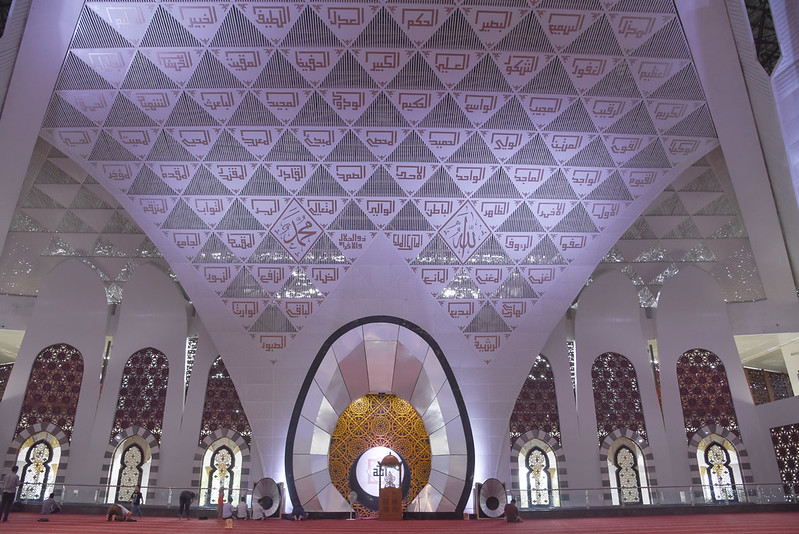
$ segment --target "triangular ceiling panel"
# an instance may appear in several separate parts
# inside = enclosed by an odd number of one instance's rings
[[[389,244],[399,264],[452,318],[478,353],[494,351],[515,328],[524,328],[538,299],[562,298],[550,289],[561,280],[571,281],[570,262],[585,266],[600,260],[598,248],[588,246],[595,237],[612,240],[623,232],[623,218],[641,214],[635,198],[652,197],[673,178],[672,167],[693,162],[714,146],[716,133],[674,9],[670,2],[582,1],[419,3],[376,5],[191,2],[180,0],[168,3],[126,2],[129,25],[112,16],[113,2],[89,2],[83,13],[45,118],[42,136],[56,144],[59,159],[76,158],[84,172],[44,170],[40,186],[30,188],[16,224],[36,234],[59,227],[78,237],[51,246],[54,255],[92,249],[102,260],[108,281],[125,278],[125,254],[138,247],[139,227],[152,235],[187,286],[215,291],[234,323],[249,329],[257,348],[278,356],[299,329],[313,325],[311,310],[293,325],[290,300],[303,299],[313,311],[358,267],[355,261],[378,240]],[[656,261],[660,252],[684,257],[697,247],[697,237],[746,235],[717,181],[698,170],[675,185],[678,207],[666,199],[624,234],[632,244],[617,247],[622,259]],[[649,300],[671,271],[669,265],[639,281]],[[87,172],[108,191],[105,196],[81,187]],[[670,242],[691,238],[691,247],[656,246],[658,236]],[[124,242],[90,233],[105,230],[130,239]],[[477,290],[469,299],[453,297],[470,284]],[[468,302],[472,309],[461,316],[449,306]],[[131,210],[131,222],[115,211],[120,204]],[[161,254],[149,244],[141,254]]]

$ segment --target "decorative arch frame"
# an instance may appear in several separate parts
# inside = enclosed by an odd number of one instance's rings
[[[8,472],[17,462],[17,457],[21,448],[25,442],[30,438],[41,432],[45,432],[50,434],[58,440],[60,447],[60,456],[55,481],[56,486],[64,483],[69,461],[70,450],[68,435],[59,427],[51,423],[36,423],[17,433],[8,448],[5,462],[3,468],[3,472]]]
[[[151,462],[146,483],[146,493],[145,500],[147,500],[152,496],[149,488],[153,486],[157,480],[160,456],[160,445],[157,437],[144,428],[136,425],[127,428],[122,432],[115,435],[109,442],[104,453],[104,458],[102,466],[100,484],[107,487],[110,482],[110,476],[112,465],[117,448],[126,440],[134,435],[142,438],[145,443],[149,446]]]
[[[519,468],[518,461],[519,455],[526,455],[532,447],[531,442],[535,439],[542,441],[550,447],[555,456],[558,479],[558,491],[560,495],[560,502],[562,507],[564,502],[569,502],[570,498],[568,490],[569,486],[567,465],[564,451],[558,440],[550,434],[537,429],[533,429],[519,436],[514,442],[511,448],[510,460],[511,468],[511,491],[517,494],[521,491],[521,474]]]
[[[195,452],[191,486],[198,489],[197,493],[199,498],[203,467],[203,460],[206,452],[213,443],[222,438],[228,438],[236,444],[241,452],[241,488],[250,488],[250,448],[245,439],[236,431],[229,429],[217,429],[203,438],[200,442]]]
[[[609,489],[603,495],[603,500],[606,505],[611,505],[613,501],[613,497],[611,489],[613,486],[610,479],[610,474],[608,466],[608,461],[613,444],[620,438],[626,438],[636,444],[640,449],[643,456],[643,462],[646,470],[647,486],[649,488],[657,486],[658,482],[656,475],[656,468],[654,455],[648,442],[639,434],[627,428],[619,428],[608,434],[605,438],[600,446],[599,456],[602,487]]]
[[[700,467],[697,461],[697,456],[700,445],[706,438],[712,435],[716,435],[728,441],[735,449],[738,456],[740,470],[743,478],[744,494],[748,496],[747,485],[754,484],[754,478],[752,472],[747,450],[739,437],[734,433],[726,428],[719,425],[708,425],[698,430],[691,438],[688,444],[688,457],[693,489],[693,499],[700,502],[705,498],[701,487],[704,482],[701,477],[700,471]]]
[[[422,352],[421,358],[406,347],[405,359],[419,365],[418,375],[400,396],[411,403],[419,411],[414,401],[423,388],[418,386],[423,382],[429,387],[433,379],[440,379],[441,384],[422,412],[435,402],[439,407],[439,417],[421,415],[431,441],[433,471],[428,484],[408,507],[409,511],[461,517],[470,497],[474,475],[474,443],[466,406],[454,375],[443,352],[432,336],[419,326],[397,317],[380,315],[364,317],[343,325],[325,340],[310,367],[297,397],[288,428],[285,453],[287,487],[292,503],[302,503],[305,509],[329,512],[348,512],[352,508],[333,486],[326,461],[332,430],[338,418],[336,406],[344,407],[361,396],[347,390],[348,385],[355,383],[366,393],[372,392],[368,377],[355,377],[351,371],[354,365],[365,371],[369,356],[361,346],[363,363],[339,365],[358,351],[349,345],[366,342],[362,337],[359,343],[346,335],[357,329],[397,327],[396,341],[399,345],[403,335],[407,336],[406,341]],[[339,361],[335,347],[353,351]],[[320,386],[316,379],[326,383]],[[330,393],[332,402],[325,396]],[[381,337],[378,341],[390,341]]]

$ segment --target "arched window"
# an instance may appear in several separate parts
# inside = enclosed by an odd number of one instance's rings
[[[560,506],[560,486],[568,487],[567,471],[564,453],[557,439],[552,435],[537,429],[533,429],[518,437],[511,449],[511,492],[519,496],[518,506],[523,509]]]
[[[735,410],[724,365],[719,357],[713,353],[704,349],[693,349],[684,353],[677,361],[676,369],[687,440],[703,427],[711,425],[717,425],[737,434],[740,433]]]
[[[538,439],[533,439],[525,445],[519,455],[519,472],[523,474],[520,478],[520,504],[522,508],[559,506],[560,502],[558,490],[558,476],[554,451],[548,444]]]
[[[131,435],[120,442],[114,451],[108,480],[109,486],[106,502],[111,503],[119,501],[129,501],[135,486],[139,486],[142,493],[146,495],[152,459],[152,452],[150,446],[145,439],[138,435]]]
[[[647,435],[642,403],[635,370],[631,362],[624,356],[616,353],[608,352],[597,357],[592,366],[592,380],[597,428],[597,434],[600,444],[613,431],[620,428],[627,428],[647,440]]]
[[[643,452],[636,443],[626,437],[621,437],[613,442],[609,450],[607,460],[610,479],[610,484],[613,489],[612,494],[612,501],[614,505],[645,504],[651,504]]]
[[[124,433],[129,428],[136,425],[144,428],[160,439],[162,428],[169,374],[169,363],[167,358],[163,353],[153,348],[149,347],[136,352],[130,356],[123,371],[111,437]]]
[[[56,344],[48,347],[38,354],[33,364],[16,430],[17,434],[34,425],[50,423],[59,427],[70,440],[73,427],[83,375],[83,359],[81,353],[75,348],[66,344]]]
[[[545,432],[559,440],[560,438],[559,418],[554,376],[548,360],[542,355],[538,355],[518,396],[510,420],[510,437],[511,445],[521,435],[531,430],[535,429]]]
[[[538,447],[534,447],[528,454],[526,459],[529,502],[533,506],[546,506],[550,504],[551,475],[549,471],[549,459],[544,451]]]
[[[127,447],[123,452],[120,459],[121,463],[119,473],[117,478],[118,494],[118,500],[125,501],[129,500],[135,486],[140,486],[142,477],[142,467],[144,460],[144,453],[140,446],[134,443]]]
[[[52,434],[42,431],[31,436],[24,442],[17,455],[17,465],[20,471],[20,479],[22,484],[20,492],[20,499],[27,501],[41,501],[53,491],[61,453],[60,443]]]
[[[697,460],[703,487],[704,498],[708,502],[727,502],[744,500],[745,496],[742,481],[743,480],[737,452],[730,442],[718,434],[710,434],[701,441],[697,449]]]
[[[225,489],[225,498],[233,498],[233,502],[237,502],[239,498],[239,490],[241,483],[241,476],[242,454],[238,445],[229,438],[223,437],[213,442],[208,448],[204,454],[200,496],[199,502],[201,506],[215,506],[220,487]]]

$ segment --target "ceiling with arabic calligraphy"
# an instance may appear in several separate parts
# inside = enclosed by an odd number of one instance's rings
[[[672,0],[479,0],[430,4],[415,2],[85,2],[53,93],[5,255],[26,250],[50,259],[73,255],[84,257],[104,278],[114,301],[135,263],[155,259],[173,270],[213,333],[214,317],[235,325],[261,349],[278,357],[348,276],[358,276],[358,260],[379,240],[396,253],[385,258],[386,282],[422,287],[431,305],[442,308],[478,353],[494,351],[542,307],[562,315],[596,266],[622,269],[638,287],[642,305],[655,305],[658,287],[684,263],[697,261],[718,272],[749,254],[754,289],[741,296],[730,286],[727,300],[759,298],[757,276],[734,199],[702,158],[718,145],[715,128]],[[10,276],[11,284],[26,292],[24,280]]]

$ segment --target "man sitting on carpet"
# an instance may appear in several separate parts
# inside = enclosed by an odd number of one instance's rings
[[[264,520],[265,518],[264,509],[262,505],[262,500],[258,500],[253,502],[252,507],[252,512],[251,519],[256,520]]]
[[[245,520],[249,519],[249,510],[246,501],[246,497],[241,497],[240,503],[238,505],[236,509],[236,519]]]
[[[229,498],[227,502],[223,504],[221,516],[223,520],[232,519],[234,512],[234,508],[232,504],[232,498]]]
[[[523,522],[519,516],[519,511],[515,503],[517,503],[513,497],[510,503],[506,504],[504,508],[505,522]]]

